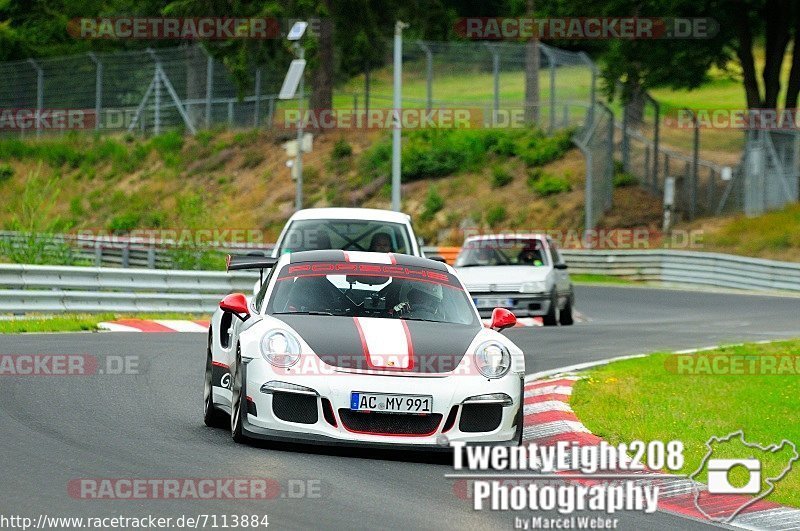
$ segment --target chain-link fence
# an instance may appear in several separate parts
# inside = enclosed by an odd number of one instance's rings
[[[4,127],[4,132],[22,136],[74,129],[93,129],[107,131],[137,131],[158,133],[168,128],[184,128],[192,132],[216,124],[224,124],[234,127],[252,127],[271,122],[283,73],[265,68],[254,70],[246,86],[238,88],[223,64],[206,53],[200,45],[151,50],[90,54],[45,59],[0,63],[0,106],[4,109],[38,111],[42,119],[16,123],[16,127]],[[63,125],[51,123],[48,117],[60,111],[79,111],[80,122]]]
[[[616,144],[623,170],[636,177],[645,189],[660,198],[664,195],[667,179],[673,184],[672,208],[677,220],[692,220],[699,217],[741,212],[756,215],[798,200],[798,180],[800,176],[800,134],[790,130],[780,131],[751,130],[733,125],[735,117],[748,115],[744,110],[727,111],[727,125],[720,127],[709,126],[708,109],[702,119],[699,115],[704,112],[685,109],[665,113],[657,101],[645,93],[642,107],[631,113],[630,105],[621,107],[617,124]]]
[[[0,64],[0,108],[34,111],[46,115],[48,111],[77,110],[85,120],[80,128],[111,132],[159,133],[175,127],[192,133],[213,126],[275,128],[286,141],[293,136],[294,127],[287,111],[297,109],[298,101],[280,102],[277,97],[287,65],[282,64],[251,70],[244,87],[236,83],[227,68],[196,44],[177,47],[80,55]],[[606,123],[593,124],[598,108],[595,104],[597,69],[585,53],[562,50],[538,42],[536,49],[523,43],[446,42],[406,41],[404,45],[402,104],[405,109],[462,109],[482,118],[471,127],[536,127],[548,133],[566,129],[578,130],[585,152],[593,155],[587,158],[587,197],[601,193],[602,199],[587,200],[587,226],[592,226],[610,206],[606,191],[611,189],[613,167],[606,155],[613,140]],[[392,80],[390,68],[376,68],[352,79],[334,92],[333,107],[337,110],[388,109],[392,108]],[[23,137],[67,130],[74,127],[51,127],[46,120],[35,119],[24,126],[1,131]],[[380,135],[380,131],[366,129],[354,148],[362,152]],[[331,161],[314,160],[314,151],[306,155],[316,170],[330,166]],[[525,95],[530,84],[538,85],[538,102],[534,103]],[[377,181],[364,186],[379,187],[386,184]],[[345,203],[358,203],[357,194]],[[538,75],[528,78],[533,69],[538,67]],[[515,123],[509,116],[524,117]],[[320,137],[322,143],[336,140]],[[335,194],[324,190],[320,194]]]
[[[587,120],[586,124],[575,136],[574,140],[584,155],[586,162],[585,214],[585,226],[587,230],[595,227],[604,213],[608,211],[612,205],[614,162],[614,116],[610,109],[604,105],[597,103],[589,111],[592,120]]]

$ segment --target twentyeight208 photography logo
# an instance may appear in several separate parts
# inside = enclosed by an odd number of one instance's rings
[[[707,452],[697,470],[690,475],[690,479],[702,482],[704,478],[708,489],[702,491],[699,483],[695,483],[695,504],[700,512],[710,520],[728,523],[748,507],[770,495],[775,489],[777,484],[791,471],[794,464],[800,456],[794,443],[785,439],[781,443],[764,446],[746,441],[744,431],[740,430],[723,437],[712,436],[706,443]]]

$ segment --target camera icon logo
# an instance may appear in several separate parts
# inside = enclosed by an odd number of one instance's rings
[[[768,496],[775,490],[776,486],[792,469],[794,464],[800,460],[800,455],[795,444],[785,438],[778,443],[764,445],[748,441],[742,429],[724,436],[712,436],[705,444],[707,450],[698,467],[688,478],[693,482],[694,504],[703,516],[715,522],[731,523],[742,511]]]
[[[708,492],[711,494],[757,494],[761,488],[761,462],[757,459],[709,459],[707,467],[708,471]],[[745,485],[738,487],[733,484],[731,480],[731,472],[743,467],[749,472],[749,478]]]

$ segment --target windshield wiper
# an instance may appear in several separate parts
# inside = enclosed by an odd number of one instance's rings
[[[293,315],[291,314],[300,315],[317,315],[334,316],[334,314],[330,312],[320,311],[289,311],[287,312],[274,312],[273,315]]]

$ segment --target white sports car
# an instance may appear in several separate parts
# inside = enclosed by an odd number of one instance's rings
[[[226,296],[213,318],[209,333],[205,382],[205,422],[213,426],[229,420],[232,436],[238,443],[251,437],[317,443],[380,446],[405,446],[421,449],[444,448],[448,439],[475,443],[516,445],[521,441],[524,353],[499,331],[515,324],[514,314],[501,308],[494,312],[491,329],[483,326],[476,310],[454,270],[444,263],[410,255],[334,250],[320,250],[285,254],[278,258],[242,257],[229,262],[229,269],[271,269],[256,297],[250,303],[242,293]]]

